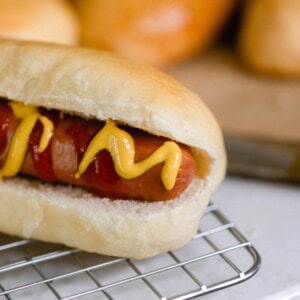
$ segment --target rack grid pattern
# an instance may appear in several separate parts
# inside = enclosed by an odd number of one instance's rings
[[[31,240],[20,240],[4,235],[0,235],[0,300],[11,299],[122,299],[149,299],[189,299],[221,289],[246,280],[252,276],[258,271],[261,261],[260,256],[252,245],[238,230],[218,209],[216,205],[212,204],[207,209],[201,221],[199,230],[192,241],[181,249],[144,260],[139,260],[102,256],[64,247],[54,244],[49,244]]]

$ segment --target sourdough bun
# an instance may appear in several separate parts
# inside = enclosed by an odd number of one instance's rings
[[[73,45],[78,43],[79,35],[79,26],[77,18],[73,9],[65,0],[0,0],[0,36],[6,38],[11,38],[25,40],[32,40],[53,42]]]
[[[127,0],[76,0],[81,25],[82,35],[82,44],[89,47],[111,50],[120,54],[126,57],[132,58],[159,66],[164,66],[184,59],[197,51],[205,49],[215,38],[228,16],[237,0],[172,0],[141,0],[137,1]]]
[[[252,0],[247,2],[239,39],[239,51],[241,56],[247,64],[255,70],[273,75],[291,76],[300,75],[300,41],[299,37],[300,19],[300,1],[296,0]]]
[[[13,234],[67,244],[90,251],[116,255],[142,258],[179,247],[192,237],[196,230],[199,219],[205,208],[212,192],[223,178],[225,169],[225,155],[223,141],[220,129],[210,112],[198,97],[169,76],[150,67],[120,58],[108,53],[91,50],[43,44],[8,41],[2,40],[0,44],[0,96],[28,104],[61,110],[87,118],[103,120],[110,118],[157,135],[167,137],[190,146],[197,161],[197,176],[191,185],[179,198],[163,203],[140,203],[136,201],[103,201],[79,189],[55,188],[44,188],[45,185],[25,183],[18,188],[12,188],[18,180],[6,180],[0,184],[0,211],[7,215],[10,208],[9,199],[21,208],[22,199],[26,199],[23,210],[28,206],[34,206],[39,212],[39,221],[31,223],[27,214],[22,220],[10,220],[10,226],[0,223],[0,230]],[[60,212],[58,206],[67,214],[63,228],[52,224],[56,218],[64,222],[64,214]],[[72,234],[75,226],[82,229],[79,237]],[[113,235],[118,242],[108,238]],[[77,205],[72,207],[75,197]],[[103,217],[107,213],[109,218]],[[110,222],[117,222],[114,226]],[[31,230],[26,231],[23,226]]]

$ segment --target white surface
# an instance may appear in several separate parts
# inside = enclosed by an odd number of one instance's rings
[[[291,299],[295,300],[300,298],[300,186],[266,182],[268,181],[258,181],[250,179],[227,178],[215,194],[213,198],[214,202],[218,204],[221,210],[230,220],[234,222],[240,230],[254,245],[262,257],[262,266],[260,270],[254,277],[243,283],[215,293],[201,297],[201,300],[215,299],[226,300],[242,299],[245,300],[265,299],[263,300]]]

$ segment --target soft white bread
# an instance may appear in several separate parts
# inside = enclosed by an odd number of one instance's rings
[[[176,199],[158,203],[144,203],[133,201],[99,199],[78,188],[62,187],[53,187],[36,182],[17,179],[6,180],[0,184],[0,230],[11,234],[62,243],[89,251],[113,255],[142,258],[180,247],[190,239],[196,231],[200,217],[206,207],[212,192],[223,178],[225,169],[225,155],[222,135],[214,118],[198,97],[169,76],[149,67],[130,61],[118,58],[108,53],[84,49],[34,43],[7,41],[0,41],[0,96],[6,98],[38,106],[58,109],[87,118],[103,120],[110,118],[154,134],[167,137],[190,146],[197,161],[197,175],[187,190]]]
[[[60,243],[90,252],[94,252],[113,256],[132,257],[141,259],[181,247],[191,239],[198,228],[199,220],[207,205],[209,198],[207,185],[202,180],[196,179],[180,197],[175,200],[152,203],[133,201],[101,199],[95,197],[79,188],[60,186],[52,186],[38,182],[18,179],[13,179],[0,184],[0,231],[13,235]]]
[[[30,40],[54,42],[73,45],[78,43],[79,35],[79,26],[76,14],[70,4],[63,0],[0,0],[0,36],[6,38],[11,38],[25,40]]]

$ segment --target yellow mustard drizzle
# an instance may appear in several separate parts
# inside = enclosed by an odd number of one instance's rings
[[[182,157],[180,147],[175,142],[169,141],[166,142],[149,156],[145,160],[135,163],[134,159],[135,155],[134,140],[127,132],[117,127],[113,121],[107,119],[106,124],[102,130],[100,130],[90,143],[79,165],[78,170],[74,177],[78,179],[83,174],[88,166],[93,160],[96,154],[102,150],[105,149],[110,152],[117,174],[121,177],[127,179],[132,179],[139,176],[157,164],[164,162],[161,174],[161,179],[164,186],[167,190],[171,190],[175,186],[176,179],[180,166]]]
[[[52,122],[46,117],[39,114],[38,109],[32,106],[25,106],[24,104],[16,102],[8,102],[13,111],[14,115],[22,120],[15,132],[13,137],[9,148],[7,157],[4,166],[0,170],[0,180],[4,177],[11,177],[16,175],[20,170],[22,166],[27,150],[30,135],[37,121],[40,120],[43,126],[43,131],[40,143],[39,144],[39,152],[43,152],[47,147],[49,143],[52,136],[54,127]]]
[[[121,129],[111,120],[107,120],[104,128],[100,130],[90,143],[79,165],[78,170],[74,177],[78,179],[83,174],[98,152],[105,149],[111,154],[116,172],[121,177],[127,179],[132,179],[138,177],[157,164],[164,163],[161,173],[161,179],[164,186],[168,191],[174,187],[182,158],[180,147],[175,142],[167,141],[147,158],[139,162],[135,163],[135,149],[133,137],[125,131]],[[47,148],[53,133],[54,127],[52,121],[46,117],[39,114],[38,109],[32,106],[27,106],[21,103],[11,101],[9,104],[12,109],[15,116],[22,120],[15,132],[9,148],[7,158],[4,165],[0,171],[0,179],[15,176],[20,170],[27,151],[30,135],[37,121],[40,120],[43,126],[43,130],[39,146],[39,153],[43,152]]]

